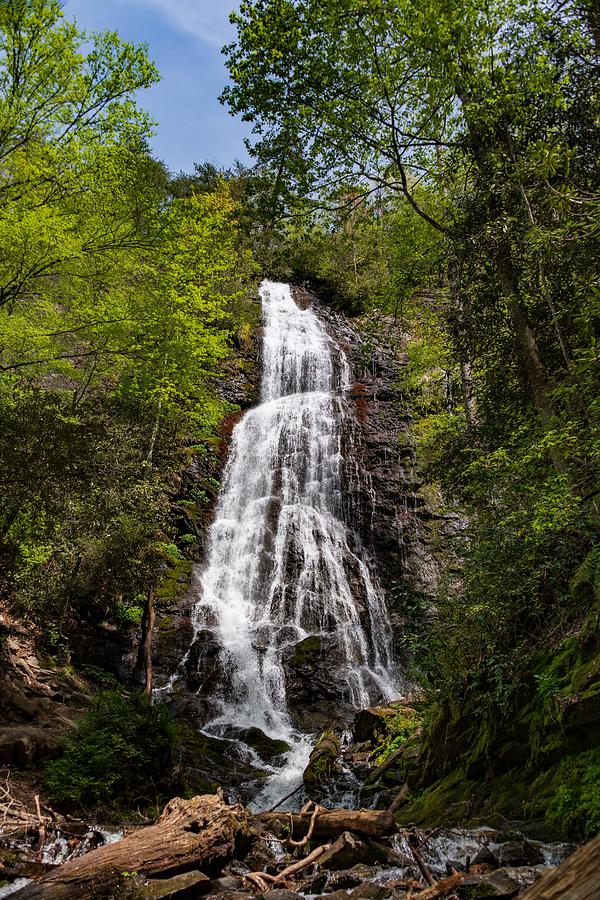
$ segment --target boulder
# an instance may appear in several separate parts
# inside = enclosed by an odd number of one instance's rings
[[[544,863],[544,858],[539,846],[530,841],[524,840],[522,841],[513,841],[502,844],[497,848],[496,853],[501,866],[511,866],[515,867],[526,866],[532,866]]]
[[[386,900],[386,898],[391,897],[394,892],[392,886],[372,881],[363,883],[351,891],[351,897],[364,898],[367,900]]]
[[[493,898],[504,898],[508,900],[518,895],[520,888],[519,883],[508,875],[502,868],[491,873],[471,876],[465,879],[455,889],[456,895],[462,900],[493,900]]]
[[[356,743],[375,743],[383,738],[386,733],[387,721],[396,715],[397,711],[392,705],[382,707],[370,707],[360,711],[356,714],[353,725],[353,736]]]
[[[260,895],[264,900],[303,900],[301,895],[292,891],[284,889],[273,889],[275,890],[270,890]]]
[[[486,846],[481,848],[473,858],[472,861],[472,865],[480,864],[489,865],[491,868],[496,869],[500,868],[501,864],[497,856],[491,851],[489,847]]]
[[[193,900],[209,892],[211,888],[211,881],[207,876],[198,871],[191,871],[164,879],[152,879],[147,881],[142,885],[136,887],[134,896],[148,900],[166,900],[166,898],[177,898],[177,900]]]
[[[373,852],[367,844],[350,832],[344,832],[318,859],[317,864],[320,869],[339,870],[349,869],[359,863],[367,863],[373,859]]]
[[[314,703],[321,700],[344,701],[344,685],[337,674],[341,662],[338,643],[334,635],[310,635],[284,651],[282,660],[285,674],[288,704],[292,707]]]
[[[277,739],[270,737],[258,727],[254,726],[244,729],[231,726],[225,733],[225,737],[230,737],[238,740],[244,743],[255,751],[261,760],[268,763],[290,751],[291,747],[285,740]]]
[[[374,873],[374,869],[364,864],[358,864],[349,869],[345,870],[334,871],[327,880],[327,888],[328,892],[340,890],[349,890],[373,878]]]

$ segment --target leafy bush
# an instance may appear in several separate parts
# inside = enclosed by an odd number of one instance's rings
[[[166,706],[152,706],[147,697],[138,693],[129,695],[119,691],[104,691],[97,696],[93,706],[75,732],[64,741],[62,755],[48,764],[45,774],[50,796],[55,803],[93,805],[108,801],[130,802],[142,796],[156,800],[156,784],[168,769],[177,732]]]

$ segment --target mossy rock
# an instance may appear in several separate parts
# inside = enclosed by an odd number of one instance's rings
[[[265,762],[270,762],[276,758],[285,754],[291,750],[291,746],[285,740],[275,739],[270,737],[257,727],[250,727],[239,731],[238,738],[254,750],[260,758]]]
[[[161,584],[155,591],[155,605],[160,608],[167,608],[176,605],[179,600],[190,586],[193,563],[191,560],[182,559],[170,565]]]
[[[322,651],[322,641],[320,636],[316,635],[310,635],[295,645],[292,660],[292,666],[297,667],[313,663],[315,657]]]
[[[210,736],[197,731],[189,725],[179,725],[178,751],[184,784],[193,786],[197,794],[201,785],[206,785],[205,792],[210,793],[215,791],[219,785],[242,784],[268,777],[269,773],[237,758],[231,741]]]
[[[356,714],[353,725],[353,735],[354,739],[357,743],[368,742],[372,744],[376,743],[384,738],[387,733],[387,722],[393,718],[396,714],[396,709],[391,705],[384,707],[370,707],[360,711]]]

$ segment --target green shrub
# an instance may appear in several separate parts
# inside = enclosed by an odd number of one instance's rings
[[[93,805],[108,801],[117,801],[118,805],[136,800],[142,796],[156,801],[156,784],[169,768],[176,735],[176,729],[165,706],[152,706],[147,697],[139,693],[130,695],[117,691],[104,691],[97,696],[93,706],[77,729],[64,741],[61,756],[47,765],[45,774],[50,796],[55,803]]]

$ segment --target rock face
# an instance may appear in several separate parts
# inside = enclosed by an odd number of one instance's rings
[[[443,555],[438,544],[462,525],[457,517],[442,510],[434,492],[420,478],[409,433],[410,419],[402,393],[405,336],[391,323],[386,323],[387,337],[374,342],[365,325],[326,308],[309,292],[296,288],[293,293],[298,306],[314,308],[334,340],[343,348],[351,368],[351,387],[347,394],[347,414],[343,444],[345,517],[357,536],[346,567],[350,583],[355,585],[361,620],[368,632],[368,611],[359,561],[365,559],[383,588],[391,611],[394,633],[400,637],[414,596],[430,602],[436,590]],[[212,715],[211,696],[227,693],[227,663],[222,657],[218,640],[209,626],[197,634],[186,658],[191,636],[191,593],[184,590],[190,579],[191,561],[175,565],[165,591],[157,596],[157,620],[154,667],[159,686],[179,667],[181,676],[170,699],[177,715],[200,726]],[[354,712],[345,703],[346,688],[334,674],[340,661],[335,622],[325,623],[323,632],[298,639],[299,635],[282,635],[284,677],[291,718],[297,728],[313,732],[350,724]],[[196,536],[192,560],[201,562],[206,551],[206,535],[228,449],[230,433],[241,413],[235,413],[224,420],[220,444],[210,455],[193,459],[181,479],[181,531]],[[260,330],[254,329],[253,338],[240,349],[240,365],[233,364],[232,373],[225,378],[227,399],[240,405],[242,410],[257,400],[260,377]],[[194,509],[186,497],[207,493],[202,510]],[[404,651],[399,640],[398,657]]]
[[[376,339],[367,333],[366,323],[346,317],[321,305],[313,298],[319,315],[327,324],[334,339],[341,344],[351,365],[352,384],[348,399],[351,406],[350,427],[345,446],[348,519],[357,531],[364,550],[371,556],[371,563],[385,591],[399,643],[396,649],[399,657],[403,656],[401,636],[405,619],[413,613],[415,606],[423,608],[426,616],[437,590],[441,571],[454,561],[450,553],[448,539],[460,532],[467,523],[456,514],[446,510],[436,488],[425,482],[418,469],[415,450],[410,431],[411,417],[402,389],[406,360],[405,349],[407,337],[392,320],[386,320],[378,327]]]

